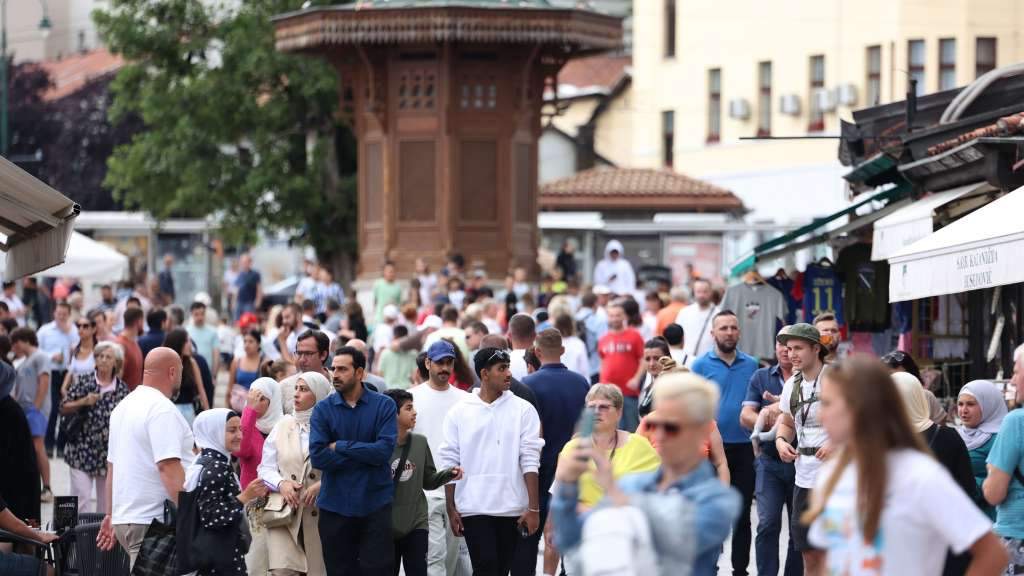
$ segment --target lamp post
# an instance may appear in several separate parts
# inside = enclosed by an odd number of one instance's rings
[[[7,156],[9,149],[9,136],[8,113],[9,98],[8,67],[6,16],[7,0],[0,0],[0,156]],[[52,28],[52,23],[49,18],[45,0],[40,0],[43,14],[38,27],[45,41]]]

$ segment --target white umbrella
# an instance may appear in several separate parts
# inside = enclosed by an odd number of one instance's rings
[[[64,262],[52,268],[43,271],[38,274],[47,277],[74,277],[107,282],[112,282],[123,279],[127,276],[129,268],[129,258],[116,250],[105,244],[96,241],[78,232],[73,232]]]

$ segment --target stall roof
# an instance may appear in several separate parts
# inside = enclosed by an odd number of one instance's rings
[[[1019,265],[1019,255],[1024,252],[1024,222],[1019,218],[1024,211],[1024,191],[1017,189],[890,256],[890,301],[895,302],[963,292],[1015,283],[1024,282],[1024,267]]]
[[[63,262],[71,235],[73,223],[80,210],[77,204],[4,158],[0,158],[0,236],[0,249],[7,253],[3,280],[11,280],[35,273]]]
[[[994,191],[993,187],[984,182],[976,182],[971,184],[932,194],[922,198],[877,221],[874,226],[872,249],[872,261],[885,260],[903,248],[933,233],[933,219],[937,210],[950,203],[969,196]]]

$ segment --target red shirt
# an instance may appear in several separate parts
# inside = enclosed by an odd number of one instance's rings
[[[143,355],[140,347],[134,339],[127,338],[123,335],[117,336],[117,341],[122,347],[124,351],[124,363],[121,377],[128,386],[130,390],[134,390],[137,386],[141,384],[143,376]]]
[[[620,388],[624,396],[633,397],[639,397],[639,388],[633,391],[627,387],[627,383],[636,375],[643,357],[643,338],[636,329],[628,328],[620,332],[607,332],[598,342],[598,352],[601,358],[600,382],[615,384]]]

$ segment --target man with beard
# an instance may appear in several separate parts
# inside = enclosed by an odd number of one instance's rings
[[[318,524],[328,576],[360,574],[364,576],[392,576],[393,555],[380,553],[393,547],[391,520],[394,489],[390,461],[397,439],[397,410],[394,402],[386,396],[368,389],[363,382],[367,359],[362,352],[347,346],[337,350],[332,360],[332,382],[337,392],[315,406],[310,423],[309,455],[313,467],[322,471],[321,489],[316,503],[320,514]]]
[[[443,442],[443,426],[446,415],[454,406],[470,397],[469,393],[449,384],[449,380],[453,370],[456,350],[449,341],[441,340],[431,345],[426,354],[425,364],[430,377],[427,381],[410,389],[418,416],[412,432],[425,436],[432,454],[440,455]],[[429,529],[428,534],[427,567],[429,576],[454,576],[458,565],[460,540],[449,528],[450,524],[446,511],[444,487],[430,491],[426,491]]]
[[[825,347],[827,354],[825,361],[829,363],[834,362],[838,360],[837,354],[838,348],[842,340],[842,336],[839,324],[835,315],[831,313],[823,313],[814,318],[813,325],[818,331],[821,337],[821,344]]]
[[[302,309],[300,305],[295,303],[290,303],[282,309],[281,316],[281,325],[276,335],[275,344],[283,359],[291,363],[297,363],[295,356],[297,341],[300,331],[307,330],[302,324]]]
[[[107,509],[97,537],[97,546],[103,550],[112,550],[116,540],[128,553],[132,567],[140,550],[145,533],[152,520],[162,518],[164,500],[176,502],[185,480],[184,468],[193,460],[194,438],[188,423],[172,402],[180,390],[181,384],[182,361],[176,352],[167,347],[156,347],[146,356],[142,384],[124,398],[111,413],[107,469]]]
[[[540,436],[540,418],[532,405],[511,393],[510,355],[506,350],[484,347],[476,355],[473,361],[482,385],[473,395],[450,410],[444,421],[440,468],[461,467],[465,472],[464,478],[445,487],[451,530],[457,536],[465,536],[474,574],[505,575],[509,573],[517,544],[524,538],[536,533],[540,526],[540,502],[538,472],[544,440]]]
[[[750,558],[751,536],[750,512],[755,484],[754,457],[748,431],[743,429],[740,422],[740,415],[750,379],[759,366],[758,361],[737,348],[740,337],[739,323],[735,313],[729,310],[722,310],[713,317],[711,324],[711,332],[714,348],[694,362],[692,371],[716,383],[721,391],[718,413],[718,426],[722,436],[732,484],[742,495],[742,507],[733,532],[731,557],[734,576],[746,576]]]
[[[795,485],[790,526],[795,549],[803,555],[805,574],[819,574],[824,572],[825,552],[812,547],[808,540],[808,527],[798,520],[809,507],[809,493],[814,486],[822,462],[830,455],[832,448],[819,416],[820,376],[825,366],[824,360],[829,351],[822,343],[821,335],[816,327],[803,323],[792,326],[778,335],[776,340],[787,347],[794,374],[785,383],[780,398],[781,415],[777,431],[776,445],[780,458],[785,462],[795,462]],[[795,449],[792,443],[793,439],[798,441]]]
[[[294,402],[294,393],[295,385],[301,375],[307,372],[316,372],[321,374],[330,381],[332,376],[325,367],[329,354],[330,340],[326,334],[318,330],[310,330],[306,329],[297,338],[295,346],[295,361],[297,372],[279,381],[285,413],[291,413]]]

